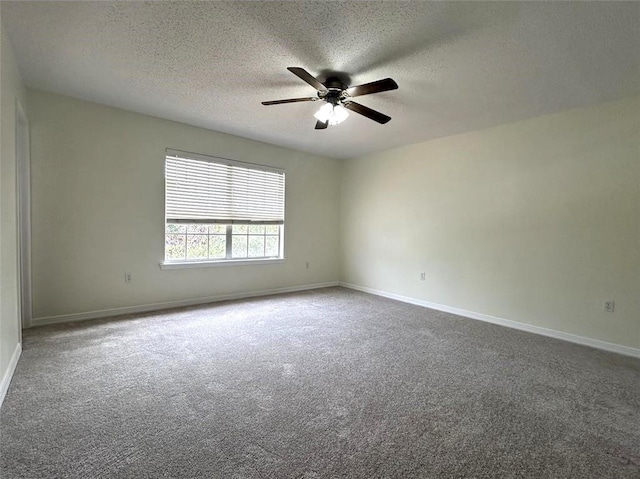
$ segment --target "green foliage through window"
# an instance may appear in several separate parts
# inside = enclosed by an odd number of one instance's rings
[[[232,225],[216,224],[189,224],[167,223],[165,233],[165,260],[170,261],[205,261],[239,259],[278,258],[281,254],[281,225],[256,225],[236,224]]]

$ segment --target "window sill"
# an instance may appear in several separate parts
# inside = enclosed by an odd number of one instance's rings
[[[285,258],[275,258],[273,259],[251,259],[229,260],[207,261],[172,262],[161,262],[159,265],[162,270],[180,269],[189,268],[223,267],[232,266],[262,265],[273,264],[280,264],[285,262]]]

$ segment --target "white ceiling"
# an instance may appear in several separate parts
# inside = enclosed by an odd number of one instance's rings
[[[25,82],[32,87],[335,158],[345,158],[640,93],[640,3],[596,2],[252,2],[2,2],[2,20],[14,47]],[[313,130],[318,102],[262,106],[261,101],[314,95],[315,90],[286,70],[289,65],[302,67],[323,80],[327,70],[349,73],[352,86],[391,76],[400,85],[398,90],[360,97],[358,102],[392,116],[391,122],[383,126],[354,113],[341,125],[324,130]]]

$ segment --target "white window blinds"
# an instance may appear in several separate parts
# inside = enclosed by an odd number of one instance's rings
[[[284,224],[284,203],[285,173],[281,170],[223,159],[167,150],[165,176],[166,208],[166,222],[171,223],[213,223],[236,224]]]

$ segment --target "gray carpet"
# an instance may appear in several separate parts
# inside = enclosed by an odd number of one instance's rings
[[[23,353],[1,413],[1,478],[400,478],[511,477],[640,478],[640,361],[341,288],[328,289],[231,302],[121,318],[43,327],[25,332]]]

